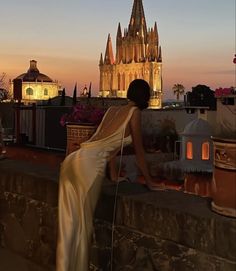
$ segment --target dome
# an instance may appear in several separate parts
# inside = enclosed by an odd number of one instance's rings
[[[16,79],[20,79],[24,82],[33,82],[37,81],[44,82],[53,82],[53,80],[51,78],[44,74],[40,73],[37,67],[37,61],[33,60],[30,61],[30,66],[27,72],[22,74],[17,77],[16,78]]]
[[[211,136],[212,134],[212,129],[209,123],[206,121],[200,118],[198,119],[196,119],[186,125],[184,130],[182,134],[183,135],[190,135]]]

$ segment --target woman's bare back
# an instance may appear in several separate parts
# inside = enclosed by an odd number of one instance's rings
[[[122,126],[126,119],[129,113],[132,106],[128,105],[122,105],[120,106],[113,106],[109,108],[107,113],[105,115],[103,120],[98,128],[96,132],[89,141],[94,141],[101,140],[112,135]],[[129,122],[126,127],[125,136],[126,137],[130,135],[130,131]]]

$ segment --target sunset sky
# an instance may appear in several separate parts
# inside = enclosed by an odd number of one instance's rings
[[[67,95],[71,95],[76,81],[80,90],[91,81],[93,94],[97,94],[99,79],[99,69],[98,65],[101,53],[105,53],[106,40],[109,32],[112,36],[113,50],[115,54],[115,42],[118,23],[121,22],[122,32],[128,25],[134,0],[85,0],[8,0],[1,3],[0,16],[1,49],[0,54],[0,73],[5,72],[8,79],[13,79],[22,73],[26,72],[29,66],[29,62],[32,58],[37,61],[39,70],[53,79],[59,81],[66,90]],[[144,10],[148,27],[153,27],[156,20],[157,23],[163,59],[163,72],[164,98],[173,98],[171,88],[176,83],[183,84],[188,91],[198,84],[205,84],[211,88],[235,86],[235,71],[236,67],[233,63],[233,58],[236,51],[235,16],[236,0],[143,0]]]

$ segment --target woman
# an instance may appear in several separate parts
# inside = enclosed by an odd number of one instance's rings
[[[123,147],[133,142],[137,163],[144,177],[149,188],[153,188],[154,184],[149,174],[146,162],[144,156],[144,149],[142,144],[141,127],[141,110],[147,108],[150,97],[150,88],[147,82],[141,79],[137,79],[132,81],[128,89],[127,96],[129,100],[128,105],[116,106],[109,108],[94,135],[87,141],[81,144],[81,148],[67,156],[61,167],[59,189],[59,222],[58,233],[57,256],[57,271],[87,271],[89,268],[89,254],[93,225],[93,215],[100,192],[101,185],[104,178],[107,162],[111,160]]]

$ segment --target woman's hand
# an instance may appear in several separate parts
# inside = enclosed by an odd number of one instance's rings
[[[149,181],[145,180],[145,183],[149,190],[155,191],[156,190],[164,190],[165,188],[165,184],[163,182],[161,183],[160,184],[159,180],[152,177],[148,180]]]

